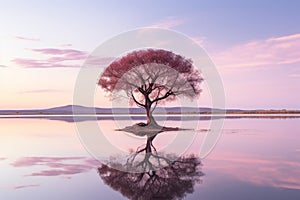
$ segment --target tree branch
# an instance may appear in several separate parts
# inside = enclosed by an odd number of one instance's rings
[[[136,88],[138,88],[138,86],[137,85],[130,82],[126,80],[124,80],[124,82]]]
[[[137,101],[134,95],[133,96],[133,92],[131,92],[131,95],[135,103],[142,107],[145,107],[145,105]]]
[[[159,96],[161,92],[161,87],[163,90],[163,87],[156,86],[156,88],[155,86],[153,90],[158,89],[158,91],[155,99],[157,99]],[[155,109],[158,103],[158,101],[156,101],[154,107],[152,107],[152,111],[151,111],[152,113]]]
[[[173,95],[173,93],[170,89],[168,92],[166,92],[164,96],[160,97],[157,98],[152,101],[152,103],[155,102],[162,100],[170,96],[171,95]]]

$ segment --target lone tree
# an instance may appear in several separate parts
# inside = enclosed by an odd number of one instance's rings
[[[132,102],[146,110],[147,118],[147,125],[157,125],[152,114],[158,103],[175,100],[177,96],[184,96],[192,99],[201,93],[200,84],[203,79],[193,65],[191,59],[187,59],[170,51],[159,49],[146,49],[134,51],[122,57],[117,59],[106,68],[100,77],[98,84],[100,86],[107,92],[114,94],[122,92],[125,92],[126,96],[130,98]]]

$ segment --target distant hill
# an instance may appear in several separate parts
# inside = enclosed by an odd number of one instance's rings
[[[73,110],[77,114],[94,114],[95,112],[98,114],[113,114],[111,113],[120,114],[144,114],[145,110],[142,108],[100,108],[88,107],[76,105],[68,105],[64,106],[56,107],[46,109],[42,109],[20,110],[0,110],[0,114],[73,114]],[[182,107],[168,107],[164,108],[162,107],[158,107],[154,110],[156,114],[169,114],[192,113],[196,113],[194,114],[213,111],[212,110],[211,108],[204,108]],[[220,109],[216,109],[214,110],[222,112],[222,110]]]
[[[88,107],[77,105],[68,105],[64,106],[56,107],[45,109],[18,110],[0,110],[0,115],[17,115],[15,114],[24,115],[32,115],[36,114],[51,115],[57,115],[61,114],[66,115],[71,115],[75,110],[74,114],[105,114],[109,115],[113,113],[116,114],[144,114],[145,110],[142,108],[100,108]],[[164,107],[157,107],[154,113],[157,114],[206,114],[217,113],[238,114],[300,114],[300,110],[253,110],[231,109],[224,110],[222,109],[215,109],[204,107]]]

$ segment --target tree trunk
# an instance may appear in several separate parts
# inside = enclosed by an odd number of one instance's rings
[[[151,123],[153,119],[153,117],[151,111],[151,107],[146,107],[147,122],[147,124],[151,124]]]
[[[146,109],[147,121],[148,126],[149,124],[154,125],[158,125],[155,120],[152,114],[151,107],[152,106],[147,107],[146,105]]]
[[[152,115],[151,107],[152,105],[151,101],[147,95],[145,95],[145,106],[147,118],[147,122],[148,126],[150,124],[156,124],[156,123]]]

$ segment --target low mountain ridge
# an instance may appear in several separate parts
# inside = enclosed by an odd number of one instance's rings
[[[107,108],[89,107],[78,105],[66,105],[62,106],[44,109],[17,110],[0,110],[0,115],[28,115],[32,114],[32,115],[36,114],[47,115],[45,114],[53,115],[57,115],[61,114],[65,115],[78,114],[105,114],[109,115],[110,114],[145,114],[145,109],[141,108],[123,108],[119,107],[115,108]],[[157,107],[154,112],[154,114],[208,114],[217,113],[238,114],[300,114],[300,110],[284,110],[286,109],[278,110],[267,110],[259,109],[253,110],[231,109],[224,109],[201,107]]]

